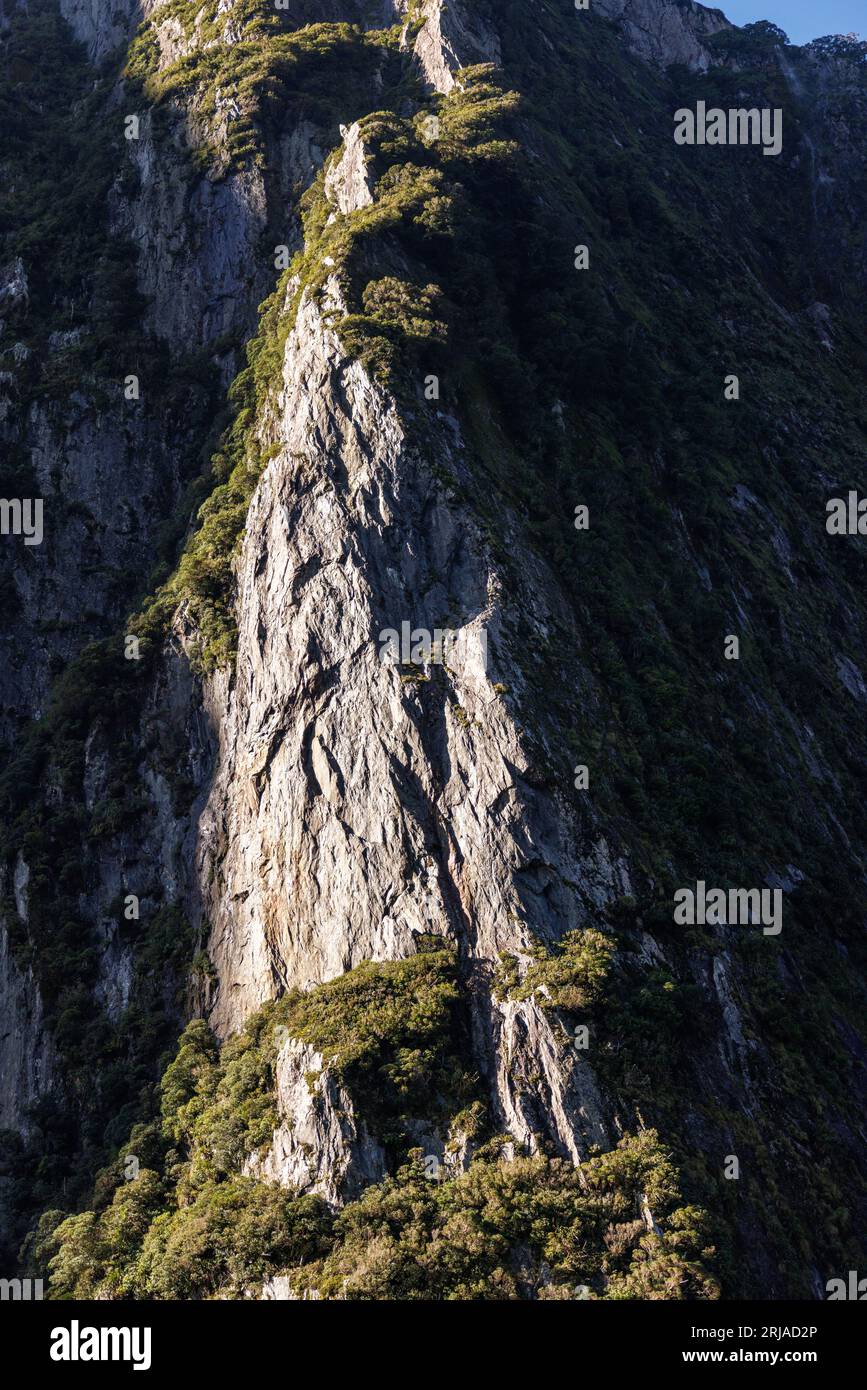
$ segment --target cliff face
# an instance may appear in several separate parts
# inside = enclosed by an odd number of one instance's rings
[[[712,61],[707,39],[731,27],[722,12],[688,0],[684,4],[679,0],[598,0],[593,9],[620,26],[631,49],[653,63],[665,66],[678,62],[695,71],[706,71]]]
[[[522,678],[507,635],[524,603],[543,632],[563,604],[552,581],[529,555],[519,555],[529,586],[509,595],[473,519],[453,503],[406,434],[395,403],[345,354],[319,308],[303,297],[283,357],[282,384],[263,442],[277,447],[253,499],[237,567],[243,615],[237,657],[246,679],[229,687],[221,675],[205,695],[220,752],[200,825],[198,869],[217,980],[210,1020],[222,1036],[237,1031],[250,1012],[281,988],[308,987],[371,960],[405,959],[422,933],[456,944],[469,972],[484,971],[504,952],[528,952],[528,903],[536,936],[551,943],[630,886],[604,839],[580,837],[566,810],[535,790],[515,719],[498,688],[520,689]],[[480,1066],[491,1082],[502,1123],[527,1146],[540,1127],[575,1157],[606,1135],[587,1063],[565,1063],[539,1006],[491,1008],[488,980],[474,1002]],[[442,630],[446,621],[456,640],[451,664],[422,674],[410,662],[383,662],[381,633],[391,629]],[[458,421],[438,411],[425,429],[425,448],[459,485],[469,485]],[[328,282],[322,302],[326,315],[340,309],[338,286]]]
[[[38,107],[37,48],[55,62],[77,114],[50,187],[27,185],[28,132],[13,124],[0,281],[2,436],[11,463],[4,493],[45,499],[45,543],[4,553],[5,880],[0,1073],[8,1242],[60,1294],[137,1296],[406,1294],[399,1235],[371,1285],[347,1233],[393,1191],[438,1178],[444,1209],[468,1213],[485,1185],[525,1183],[530,1207],[553,1188],[575,1201],[587,1264],[504,1234],[509,1295],[708,1296],[822,1296],[825,1280],[857,1258],[857,1161],[866,1100],[858,1019],[863,958],[861,550],[824,532],[826,496],[859,482],[867,423],[860,405],[864,68],[856,53],[782,51],[778,37],[733,30],[719,11],[663,0],[598,0],[590,14],[559,4],[309,4],[284,15],[249,0],[197,9],[171,1],[142,8],[63,4],[78,51],[49,5],[6,10],[6,106]],[[671,112],[700,98],[725,106],[784,105],[784,154],[675,147]],[[700,881],[781,893],[785,926],[778,940],[755,927],[673,923],[673,891]],[[173,1276],[191,1210],[209,1231],[230,1211],[273,1232],[249,1266]],[[112,1246],[113,1221],[129,1202],[147,1217],[134,1261]],[[92,151],[83,194],[63,166],[71,149]],[[731,633],[743,644],[737,664],[722,655]],[[742,396],[721,404],[730,372]],[[295,1233],[317,1212],[311,1245]],[[433,1266],[430,1287],[457,1292]]]

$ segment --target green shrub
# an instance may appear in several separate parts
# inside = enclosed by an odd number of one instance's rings
[[[521,980],[517,958],[507,953],[501,956],[496,976],[495,994],[498,998],[529,999],[539,992],[541,1003],[545,1006],[576,1012],[587,1010],[599,1001],[606,987],[616,944],[612,938],[594,929],[568,931],[549,951],[539,944]]]
[[[711,1259],[702,1212],[676,1206],[677,1187],[670,1161],[654,1133],[624,1138],[612,1153],[588,1159],[578,1170],[566,1161],[539,1156],[504,1162],[475,1161],[466,1172],[438,1183],[426,1176],[420,1152],[393,1177],[371,1188],[336,1216],[331,1254],[291,1274],[294,1287],[315,1290],[323,1297],[367,1300],[564,1298],[598,1297],[717,1298],[720,1290],[705,1264]],[[641,1214],[649,1201],[660,1234],[650,1236]]]

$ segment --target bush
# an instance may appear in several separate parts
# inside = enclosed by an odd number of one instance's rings
[[[707,1245],[702,1212],[676,1206],[677,1186],[669,1158],[653,1132],[624,1138],[612,1153],[588,1159],[579,1170],[566,1161],[539,1156],[504,1162],[476,1160],[465,1173],[436,1184],[426,1176],[420,1152],[393,1177],[370,1189],[336,1216],[331,1254],[292,1275],[293,1286],[325,1296],[365,1300],[579,1298],[590,1288],[593,1297],[717,1298],[720,1290],[704,1264],[714,1253]],[[659,1235],[649,1233],[642,1213],[650,1201]]]
[[[519,965],[515,957],[507,954],[502,957],[497,971],[495,994],[497,998],[528,999],[539,991],[544,1006],[579,1012],[590,1008],[600,1000],[607,982],[616,945],[612,938],[594,929],[570,931],[548,951],[540,945],[535,948],[534,955],[521,981]]]

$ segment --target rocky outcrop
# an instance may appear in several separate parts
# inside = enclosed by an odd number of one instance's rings
[[[3,562],[11,565],[9,584],[14,595],[0,641],[0,738],[13,738],[22,720],[42,713],[52,675],[88,641],[112,631],[125,615],[135,593],[129,577],[138,574],[137,589],[153,564],[154,534],[172,512],[183,483],[180,467],[186,454],[202,447],[201,427],[192,425],[201,388],[196,382],[185,401],[170,405],[165,377],[153,380],[157,354],[115,354],[112,375],[94,380],[81,328],[53,332],[41,346],[60,385],[31,404],[27,394],[35,325],[29,320],[28,266],[18,256],[0,269],[0,318],[21,326],[22,339],[0,359],[0,445],[8,457],[18,452],[29,461],[34,492],[43,502],[43,541],[31,547],[16,538],[4,543]],[[257,306],[274,285],[276,247],[262,243],[270,219],[276,241],[293,251],[299,242],[298,195],[310,182],[324,159],[313,125],[301,117],[274,136],[272,176],[267,182],[256,167],[191,178],[190,153],[206,139],[225,142],[226,130],[207,131],[181,111],[160,138],[155,137],[151,112],[141,110],[138,138],[122,141],[123,163],[108,198],[106,234],[114,245],[127,243],[139,290],[147,305],[143,328],[164,343],[176,362],[211,350],[225,385],[239,365],[232,346],[254,333]],[[127,12],[97,4],[72,9],[67,17],[83,39],[90,34],[97,57]],[[126,113],[118,91],[112,120],[121,124]]]
[[[357,1117],[351,1098],[327,1067],[320,1053],[296,1039],[287,1038],[278,1054],[275,1068],[277,1101],[281,1122],[266,1153],[253,1155],[245,1164],[245,1172],[302,1192],[318,1195],[333,1205],[355,1195],[366,1185],[380,1180],[388,1170],[385,1152]]]
[[[97,953],[96,998],[109,1019],[115,1022],[131,1002],[136,961],[135,942],[162,909],[176,905],[183,920],[198,920],[198,904],[191,890],[189,867],[195,841],[195,825],[211,767],[212,745],[209,729],[201,714],[199,686],[177,645],[168,648],[142,713],[136,741],[142,752],[135,777],[143,812],[136,822],[106,833],[90,845],[91,869],[88,887],[77,904],[84,917],[95,924],[94,941]],[[115,770],[110,743],[101,727],[96,725],[87,743],[84,785],[86,807],[92,815],[111,798]],[[125,910],[129,894],[136,898],[135,917],[129,917]],[[165,980],[167,999],[172,993],[173,981]],[[176,1001],[170,1007],[181,1018]]]
[[[15,1129],[27,1139],[33,1126],[29,1110],[49,1088],[55,1079],[55,1056],[50,1034],[44,1025],[42,1005],[32,975],[22,972],[12,954],[7,924],[0,920],[0,1017],[2,1024],[0,1035],[0,1129]],[[22,897],[23,885],[19,880],[18,900],[26,921],[26,897]],[[22,880],[27,870],[22,867]]]
[[[464,3],[444,5],[441,0],[424,0],[417,10],[424,22],[414,41],[413,51],[426,84],[431,90],[447,94],[455,84],[455,74],[460,68],[483,62],[499,63],[502,57],[499,36],[489,22]]]
[[[0,314],[6,314],[16,310],[26,308],[29,301],[29,288],[24,263],[21,257],[17,257],[0,270]]]
[[[84,389],[62,403],[38,401],[22,412],[19,395],[28,370],[26,358],[0,377],[0,444],[9,450],[26,448],[33,474],[33,494],[43,502],[43,537],[40,544],[27,547],[19,536],[5,541],[7,563],[15,559],[13,576],[15,603],[0,639],[0,736],[13,737],[22,719],[43,713],[53,667],[77,654],[86,638],[105,634],[122,619],[124,595],[129,593],[130,564],[146,575],[153,559],[153,536],[166,496],[176,496],[179,489],[177,446],[182,435],[166,416],[158,420],[145,378],[138,401],[125,399],[124,378],[138,363],[117,362],[118,378],[104,384],[99,401]],[[54,354],[60,362],[67,353],[75,359],[76,344],[59,343]]]
[[[175,348],[204,349],[226,335],[253,333],[255,308],[274,278],[273,255],[266,261],[259,246],[267,220],[267,197],[262,175],[254,166],[217,179],[206,177],[190,181],[186,149],[195,147],[206,136],[179,123],[173,140],[158,144],[153,138],[151,115],[142,112],[138,139],[127,142],[127,155],[137,176],[138,192],[130,199],[117,190],[110,201],[112,234],[128,238],[135,247],[138,285],[149,304],[146,325]],[[316,166],[318,153],[308,143],[306,151],[295,149],[308,180]]]
[[[305,296],[285,348],[282,385],[261,441],[274,454],[253,497],[238,567],[240,632],[236,677],[219,676],[207,686],[207,709],[220,743],[215,774],[199,831],[198,872],[206,918],[213,924],[209,950],[219,981],[210,1022],[225,1037],[278,989],[327,980],[367,960],[397,959],[414,953],[416,935],[435,934],[455,942],[478,979],[477,1056],[506,1116],[527,1140],[536,1126],[576,1155],[602,1133],[599,1106],[586,1063],[564,1062],[546,1016],[534,1007],[492,1018],[487,976],[501,951],[525,949],[532,935],[548,940],[591,920],[602,904],[627,890],[629,880],[600,839],[583,849],[568,811],[535,791],[515,716],[499,687],[520,690],[523,676],[507,645],[508,613],[501,580],[470,517],[453,506],[419,455],[394,401],[345,355],[326,317],[342,307],[333,281],[321,307]],[[382,658],[384,633],[406,622],[414,629],[451,629],[456,635],[455,661],[417,671]],[[461,478],[464,468],[458,423],[433,411],[422,426],[442,468]],[[529,592],[519,596],[542,614],[557,601],[551,582],[529,555],[522,556]]]
[[[131,38],[137,26],[159,4],[158,0],[97,0],[60,0],[61,11],[76,38],[87,47],[92,62],[99,63]]]
[[[373,204],[372,177],[367,166],[365,148],[361,137],[359,123],[355,122],[349,128],[341,127],[342,149],[340,156],[330,166],[325,175],[325,194],[340,213],[344,215]]]
[[[632,1125],[644,1082],[633,1067],[619,1096],[597,1084],[596,1038],[579,1048],[543,988],[531,999],[491,991],[503,954],[524,960],[574,929],[608,924],[612,902],[631,893],[630,867],[617,843],[656,772],[632,754],[630,664],[641,666],[655,717],[678,724],[683,650],[661,663],[639,636],[621,653],[629,605],[639,602],[650,632],[665,636],[651,581],[694,565],[703,587],[751,633],[761,628],[748,588],[690,534],[690,494],[681,499],[683,542],[654,557],[632,533],[642,581],[627,573],[595,630],[582,594],[566,590],[524,518],[498,500],[495,539],[471,501],[484,484],[470,424],[407,383],[400,400],[346,351],[339,324],[348,307],[336,275],[317,293],[289,285],[271,399],[245,427],[263,467],[236,557],[238,648],[235,664],[200,681],[186,660],[198,637],[182,604],[131,738],[135,814],[118,826],[110,811],[118,773],[111,736],[97,721],[88,732],[83,762],[83,818],[89,827],[86,885],[75,901],[93,950],[93,1005],[116,1027],[137,997],[136,927],[120,917],[118,902],[133,893],[145,924],[170,907],[194,926],[203,986],[188,992],[185,1012],[202,1012],[225,1040],[267,999],[333,979],[363,962],[406,959],[435,937],[455,947],[469,1044],[461,1060],[479,1077],[508,1154],[551,1148],[576,1163]],[[239,103],[219,89],[207,131],[193,96],[165,139],[144,110],[109,198],[110,234],[132,242],[151,347],[171,350],[173,367],[204,350],[228,380],[238,357],[223,341],[248,338],[277,273],[270,241],[299,246],[298,199],[341,130],[324,182],[332,225],[377,204],[360,102],[317,125],[294,112],[268,133],[266,157],[235,170],[227,153]],[[31,349],[24,333],[2,358],[0,416],[3,445],[26,443],[48,516],[45,547],[23,554],[1,694],[8,734],[45,707],[50,672],[125,613],[121,575],[148,570],[157,527],[181,495],[180,458],[205,436],[174,422],[158,395],[127,402],[119,386],[129,364],[116,360],[116,379],[17,408]],[[773,1064],[754,1034],[748,966],[725,933],[717,952],[647,931],[633,902],[617,967],[649,981],[636,997],[662,1040],[678,1009],[706,1008],[709,1034],[696,1043],[696,1074],[722,1110],[764,1104]],[[245,1171],[336,1204],[384,1175],[387,1157],[325,1055],[289,1037],[275,1067],[279,1125]],[[409,88],[409,46],[429,91],[449,93],[463,67],[504,57],[494,20],[469,6],[425,0],[371,78],[370,111],[400,62]],[[641,59],[703,70],[724,16],[683,0],[595,0],[595,33],[617,59],[613,19]],[[0,997],[13,1023],[0,1048],[3,1116],[18,1124],[55,1074],[35,983],[12,959],[4,936]],[[571,748],[589,740],[549,714],[544,693],[564,670],[550,655],[568,648],[570,696],[581,715],[606,709],[591,731],[610,782],[604,831],[592,798],[571,796]],[[599,442],[587,420],[587,455],[549,459],[567,481],[611,464],[610,515],[627,503],[620,464],[667,479],[665,452],[641,454],[641,411],[633,401],[635,439]],[[585,305],[599,376],[644,348],[640,319],[609,335],[608,319],[633,313],[615,266],[608,285]],[[222,36],[171,17],[155,26],[163,68],[201,44],[238,43],[242,24],[225,5]],[[139,13],[67,0],[69,18],[96,58],[107,53]],[[307,0],[291,19],[391,24],[397,7]],[[762,502],[763,523],[789,586],[808,583],[794,529]],[[409,1124],[421,1150],[457,1171],[469,1162],[473,1134],[441,1134],[424,1119]],[[826,360],[846,352],[845,316],[823,303],[802,310]],[[30,313],[27,257],[13,259],[0,275],[0,314]],[[619,163],[599,203],[616,216],[657,214],[641,187],[619,184]],[[725,1135],[684,1096],[684,1129],[698,1154]],[[176,979],[158,965],[151,981],[162,1015],[182,1026]],[[45,336],[46,354],[74,367],[80,337],[58,321]],[[19,856],[10,888],[19,928],[27,924],[30,867]],[[861,705],[866,695],[860,666],[838,656],[840,689]],[[645,829],[647,861],[667,877],[676,850]],[[856,156],[855,124],[835,127],[841,171]],[[400,650],[402,632],[430,634],[434,648],[418,658]],[[207,174],[187,154],[207,141],[215,154]],[[734,522],[759,500],[737,484]],[[547,686],[534,682],[537,647],[552,664]],[[760,703],[747,675],[737,715]],[[554,406],[564,438],[574,404]],[[790,658],[792,637],[780,621],[780,657]],[[275,1277],[264,1296],[288,1297],[289,1285]],[[816,744],[805,770],[824,778]],[[56,807],[59,791],[49,775],[45,803]],[[702,802],[677,815],[711,818]],[[499,449],[492,408],[480,411]],[[657,377],[669,385],[676,369],[668,360]],[[616,73],[626,93],[635,63]],[[665,497],[651,524],[667,526]]]
[[[569,1157],[578,1164],[592,1146],[610,1147],[610,1136],[606,1125],[605,1110],[591,1066],[565,1035],[562,1027],[555,1029],[535,999],[513,1003],[507,1002],[492,1012],[498,1093],[507,1129],[527,1153],[536,1150],[540,1136],[555,1137]]]
[[[710,36],[731,26],[721,10],[708,8],[691,0],[592,0],[592,11],[621,25],[631,49],[657,65],[683,64],[693,70],[706,70],[710,62],[710,53],[704,41]]]

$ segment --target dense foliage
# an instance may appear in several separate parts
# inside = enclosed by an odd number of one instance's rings
[[[614,1151],[589,1158],[580,1168],[548,1156],[502,1158],[506,1135],[481,1146],[466,1172],[430,1164],[419,1149],[407,1149],[395,1172],[334,1213],[316,1196],[300,1196],[241,1172],[246,1159],[267,1147],[279,1119],[274,1095],[277,1052],[287,1033],[320,1049],[327,1066],[375,1122],[407,1108],[433,1115],[438,1107],[424,1104],[423,1084],[453,1113],[459,1101],[443,1072],[455,995],[449,953],[427,952],[409,961],[360,967],[310,993],[267,1006],[220,1050],[203,1022],[189,1025],[153,1099],[154,1119],[134,1127],[115,1164],[97,1178],[94,1207],[74,1214],[47,1211],[27,1244],[26,1261],[35,1268],[49,1267],[53,1297],[175,1299],[258,1296],[264,1279],[287,1274],[296,1292],[351,1299],[654,1298],[715,1298],[705,1213],[681,1203],[676,1171],[657,1135],[649,1131],[622,1139]]]

